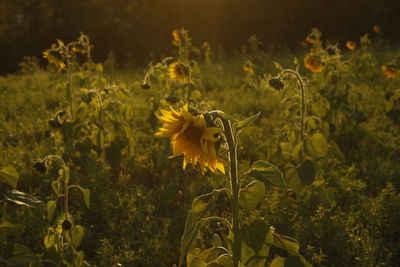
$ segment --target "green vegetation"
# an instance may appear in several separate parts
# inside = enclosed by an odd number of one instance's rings
[[[28,58],[22,62],[20,72],[0,78],[0,255],[0,265],[59,266],[169,266],[180,263],[181,239],[189,209],[196,208],[195,198],[222,187],[229,187],[229,181],[224,175],[208,171],[203,175],[190,164],[183,170],[181,157],[168,159],[171,153],[169,141],[154,136],[161,124],[155,115],[172,105],[183,106],[185,99],[202,111],[221,110],[235,118],[244,119],[261,112],[252,124],[243,129],[238,136],[238,170],[242,175],[242,197],[239,201],[243,232],[249,232],[247,243],[249,251],[254,249],[252,230],[273,226],[274,232],[293,237],[296,241],[277,234],[277,238],[287,245],[269,246],[265,266],[282,266],[285,257],[285,266],[298,266],[306,261],[314,266],[396,266],[400,260],[400,127],[400,74],[397,67],[400,50],[389,47],[378,34],[372,37],[363,36],[352,51],[320,39],[319,32],[312,30],[317,40],[296,56],[285,51],[265,52],[259,49],[259,39],[252,37],[243,52],[231,57],[215,51],[207,44],[197,48],[192,46],[189,37],[182,43],[172,61],[180,60],[190,71],[190,80],[174,81],[170,76],[171,59],[165,59],[141,69],[117,69],[112,57],[101,64],[91,62],[89,40],[81,36],[77,43],[62,44],[46,51],[58,57],[45,69],[40,68],[36,59]],[[198,239],[188,245],[192,249],[186,259],[194,266],[201,266],[201,249],[229,243],[228,231],[224,223],[214,222],[200,227]],[[224,197],[217,197],[214,206],[200,211],[230,219],[231,204]],[[309,55],[319,57],[321,66],[304,68],[303,59]],[[266,170],[283,176],[284,181],[265,176]],[[80,44],[86,53],[72,52]],[[264,249],[263,243],[257,245],[259,250]],[[301,256],[296,257],[298,246]],[[393,75],[387,74],[390,67]]]

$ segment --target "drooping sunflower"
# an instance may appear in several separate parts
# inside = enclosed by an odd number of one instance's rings
[[[350,50],[352,51],[355,50],[357,45],[356,44],[354,41],[347,41],[346,43],[346,47]]]
[[[183,82],[187,81],[187,77],[189,73],[189,68],[184,64],[181,62],[177,61],[170,64],[168,69],[169,71],[169,75],[171,79],[178,81],[183,83]]]
[[[43,51],[43,57],[47,59],[50,63],[55,65],[56,66],[61,69],[66,69],[66,65],[64,61],[63,60],[62,56],[59,51],[51,49],[50,49]]]
[[[183,168],[184,170],[189,162],[195,167],[198,163],[203,174],[208,167],[213,172],[219,171],[225,174],[224,165],[217,156],[216,148],[215,147],[220,138],[219,134],[221,129],[217,127],[208,127],[203,114],[194,115],[189,112],[188,105],[186,105],[178,111],[170,107],[170,111],[166,110],[161,110],[161,115],[156,115],[158,119],[162,121],[163,125],[155,135],[159,137],[171,137],[172,155],[169,157],[172,158],[183,155]]]
[[[387,64],[387,65],[382,66],[382,71],[387,78],[395,78],[400,71],[395,65],[391,64]]]
[[[313,72],[321,72],[323,69],[325,65],[325,64],[320,56],[311,54],[308,54],[304,59],[304,66]]]

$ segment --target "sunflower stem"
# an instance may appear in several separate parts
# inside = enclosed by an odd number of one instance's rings
[[[300,114],[301,118],[300,124],[301,122],[300,129],[300,141],[301,145],[300,154],[300,163],[303,162],[304,152],[304,144],[303,144],[305,128],[305,115],[306,111],[305,98],[305,85],[302,78],[298,72],[290,69],[284,69],[281,74],[290,74],[296,78],[301,95],[300,109],[301,115]]]
[[[231,190],[232,198],[231,196],[232,219],[233,245],[233,255],[234,267],[238,267],[240,256],[241,247],[240,246],[240,236],[239,213],[239,189],[238,178],[237,155],[237,146],[232,127],[230,120],[224,119],[226,118],[221,118],[224,128],[224,133],[228,144],[229,174]]]

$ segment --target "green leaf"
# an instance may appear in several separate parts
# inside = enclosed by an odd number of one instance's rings
[[[299,255],[299,246],[296,240],[287,236],[282,235],[277,233],[273,233],[273,244],[274,246],[285,250],[290,254],[295,255]]]
[[[12,202],[18,205],[28,206],[29,207],[38,208],[42,207],[43,203],[39,200],[28,194],[14,189],[10,192],[6,193],[5,196],[7,200]]]
[[[47,209],[47,217],[49,221],[49,222],[53,219],[56,207],[56,201],[54,200],[49,200],[46,205]]]
[[[214,248],[222,246],[222,241],[218,234],[214,233],[213,237],[212,244]]]
[[[192,207],[191,205],[192,214],[194,219],[197,220],[203,217],[213,203],[213,193],[209,193],[196,197],[192,202]]]
[[[195,257],[188,263],[188,267],[207,267],[207,263],[202,259],[199,257]]]
[[[328,144],[324,136],[320,133],[316,133],[309,137],[304,140],[305,144],[305,153],[311,157],[315,159],[326,157],[328,152]]]
[[[2,221],[2,223],[0,225],[0,235],[5,235],[16,236],[21,234],[24,230],[25,226],[21,224],[15,224],[11,222],[7,221]]]
[[[299,252],[299,246],[296,240],[292,238],[280,234],[274,233],[273,234],[273,244],[274,246],[285,250],[290,254],[285,260],[285,264],[284,266],[294,267],[301,266],[311,266]],[[288,257],[291,256],[293,257]]]
[[[273,236],[269,226],[265,223],[259,220],[255,220],[249,225],[243,225],[242,230],[242,236],[241,261],[245,263],[243,264],[248,267],[262,267],[264,266],[269,253],[271,247],[273,243]]]
[[[83,199],[85,204],[87,208],[90,208],[90,191],[89,189],[85,189],[81,187],[78,185],[70,185],[69,188],[75,188],[79,189],[82,193]]]
[[[68,241],[72,244],[74,248],[78,248],[82,240],[84,232],[84,228],[80,225],[75,225],[68,231],[66,236]]]
[[[258,118],[261,113],[262,112],[257,113],[257,114],[243,120],[233,123],[233,128],[235,131],[236,135],[237,135],[239,131],[245,127],[246,127],[252,123]]]
[[[266,189],[264,183],[260,181],[256,180],[247,185],[245,188],[240,189],[239,202],[240,205],[245,208],[249,210],[255,209],[262,199],[264,199]]]
[[[233,259],[231,255],[227,254],[222,254],[215,260],[218,264],[221,267],[232,267],[234,266],[233,261]]]
[[[287,189],[287,186],[282,173],[277,166],[267,162],[258,160],[260,161],[258,161],[254,162],[249,170],[245,173],[242,175],[247,175],[253,178],[263,182],[266,184],[271,185],[277,186],[283,189]]]
[[[270,267],[284,267],[285,262],[285,258],[281,257],[278,257],[274,259],[269,266]]]
[[[315,164],[311,161],[309,160],[305,160],[297,170],[301,181],[303,184],[308,185],[312,184],[315,178],[316,172]]]
[[[186,256],[192,245],[197,239],[199,232],[200,226],[198,222],[198,220],[194,220],[193,215],[191,210],[189,210],[185,225],[184,233],[183,234],[180,243],[180,262],[179,266],[183,266],[182,265]]]
[[[329,148],[333,155],[342,162],[345,162],[345,158],[341,150],[338,145],[334,141],[330,141],[329,146]]]
[[[216,247],[218,248],[212,248],[204,249],[196,248],[192,250],[188,253],[187,258],[188,266],[193,266],[190,264],[202,264],[203,262],[207,264],[212,263],[210,262],[215,262],[218,257],[223,254],[227,254],[225,249],[221,247]],[[198,265],[192,265],[194,266],[198,266]],[[200,265],[199,266],[203,266],[204,265]],[[198,260],[201,259],[201,261]]]
[[[15,188],[17,185],[19,179],[19,175],[15,168],[11,166],[7,166],[7,167],[1,169],[0,172],[0,181],[5,183],[9,185],[13,188]]]

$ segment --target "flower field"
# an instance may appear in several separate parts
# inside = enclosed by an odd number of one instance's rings
[[[400,48],[391,46],[384,38],[379,27],[375,25],[369,33],[345,43],[327,41],[318,29],[313,28],[295,52],[279,49],[263,50],[259,39],[253,35],[240,50],[230,55],[206,43],[194,44],[187,29],[175,29],[170,39],[175,49],[170,55],[154,59],[145,66],[128,65],[120,68],[111,54],[105,62],[93,62],[92,49],[97,46],[84,34],[73,40],[56,40],[42,54],[48,65],[43,69],[37,58],[25,57],[17,73],[0,77],[0,266],[206,266],[210,267],[349,266],[399,266],[400,260],[400,102]]]

